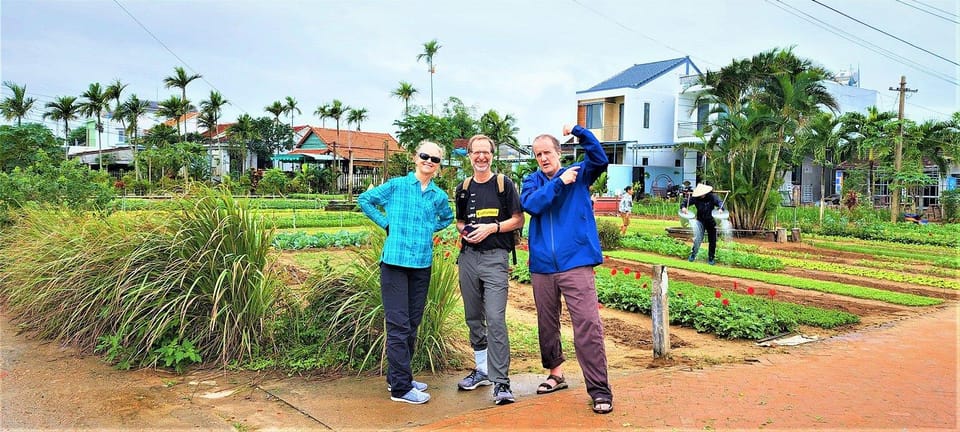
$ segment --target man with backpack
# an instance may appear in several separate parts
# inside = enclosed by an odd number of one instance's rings
[[[458,259],[460,288],[464,304],[465,321],[469,329],[469,340],[475,356],[475,368],[457,385],[460,390],[473,390],[480,386],[494,385],[493,395],[494,403],[500,405],[514,402],[508,374],[510,362],[509,342],[505,318],[508,290],[508,254],[515,249],[515,233],[523,229],[524,219],[517,191],[513,182],[502,174],[494,174],[491,169],[495,148],[493,140],[483,135],[475,135],[468,140],[467,149],[474,174],[456,188],[456,223],[461,236],[462,249]]]

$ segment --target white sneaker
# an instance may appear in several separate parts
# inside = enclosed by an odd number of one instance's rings
[[[426,391],[428,389],[428,385],[425,383],[419,382],[415,380],[412,380],[412,387],[422,392]],[[392,391],[392,387],[388,382],[387,387],[387,392]]]

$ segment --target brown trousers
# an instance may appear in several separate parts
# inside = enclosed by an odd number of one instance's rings
[[[560,329],[561,295],[569,311],[573,327],[575,353],[582,370],[588,394],[593,398],[604,397],[612,399],[608,378],[603,326],[599,314],[593,267],[586,266],[552,274],[541,274],[535,273],[531,275],[538,320],[538,334],[543,368],[551,369],[560,365],[565,361],[561,344]]]

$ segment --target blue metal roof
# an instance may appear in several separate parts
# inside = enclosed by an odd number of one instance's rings
[[[637,64],[598,84],[586,90],[578,91],[577,93],[583,93],[629,87],[632,88],[638,88],[679,66],[686,67],[686,74],[702,73],[688,57],[679,58],[643,64]]]

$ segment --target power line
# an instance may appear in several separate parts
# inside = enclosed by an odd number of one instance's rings
[[[765,0],[770,4],[794,16],[824,29],[840,37],[877,53],[892,60],[944,81],[957,87],[958,82],[950,77],[935,71],[930,70],[917,63],[845,31],[804,12],[779,0],[774,3],[770,0]]]
[[[957,66],[960,66],[960,64],[955,61],[948,59],[930,51],[891,34],[885,31],[864,22],[847,14],[822,3],[817,0],[810,0],[819,5],[837,13],[847,18],[874,30],[884,34],[901,42],[948,62]]]
[[[176,58],[179,62],[185,66],[192,72],[199,75],[201,80],[209,85],[214,91],[221,92],[218,88],[200,74],[184,60],[171,49],[159,38],[154,34],[138,19],[117,0],[113,0],[115,4],[119,7],[150,36],[168,52]],[[233,106],[246,114],[247,111],[229,101],[228,104]]]
[[[902,4],[920,11],[931,15],[936,17],[956,24],[960,24],[960,22],[955,20],[929,11],[907,3],[902,0],[895,0]]]
[[[599,16],[612,22],[618,26],[629,32],[635,33],[670,50],[685,56],[690,55],[689,53],[673,47],[663,42],[631,28],[615,19],[606,15],[595,9],[591,8],[577,0],[571,0],[572,2],[585,9]],[[711,62],[700,56],[695,56],[700,58],[703,62],[709,65],[720,66]]]
[[[959,16],[956,13],[941,9],[931,5],[918,0],[912,0],[913,2],[924,6],[929,8],[943,13],[947,15],[956,18]]]

